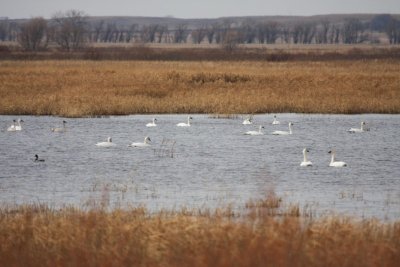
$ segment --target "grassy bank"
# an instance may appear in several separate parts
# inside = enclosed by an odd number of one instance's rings
[[[397,266],[400,261],[400,223],[396,222],[384,224],[373,220],[358,221],[346,218],[335,217],[315,219],[306,214],[302,214],[297,206],[282,207],[281,199],[269,195],[266,199],[250,202],[242,214],[238,214],[229,209],[223,209],[214,211],[204,210],[164,211],[150,214],[143,208],[134,208],[107,212],[103,209],[81,210],[73,208],[54,210],[44,206],[24,206],[0,208],[0,262],[2,266],[196,266],[364,266]]]
[[[160,61],[85,61],[53,60],[51,61],[0,61],[0,114],[27,115],[57,115],[70,117],[104,115],[120,115],[140,113],[249,113],[288,112],[317,113],[400,113],[400,60],[361,60],[310,62],[281,62],[247,61],[232,62],[216,61],[170,62]]]

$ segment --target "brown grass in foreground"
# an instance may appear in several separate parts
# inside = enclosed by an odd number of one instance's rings
[[[0,114],[21,115],[25,114],[38,115],[57,115],[71,117],[103,115],[119,115],[145,113],[190,113],[227,114],[284,112],[319,113],[400,113],[400,61],[392,60],[339,61],[317,62],[285,62],[275,63],[258,61],[230,62],[158,62],[132,61],[66,61],[0,61]]]
[[[266,200],[254,201],[248,204],[242,215],[236,214],[230,209],[211,211],[193,211],[185,210],[173,212],[162,211],[152,215],[143,208],[134,208],[127,210],[116,210],[107,212],[103,209],[95,209],[87,211],[71,208],[53,210],[43,206],[32,206],[4,207],[0,209],[0,266],[7,266],[198,266],[367,266],[398,266],[400,259],[400,222],[384,224],[373,220],[358,221],[346,218],[335,217],[314,219],[300,214],[292,208],[281,209],[281,200],[270,196]]]

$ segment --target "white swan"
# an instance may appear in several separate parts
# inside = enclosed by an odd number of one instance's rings
[[[292,134],[292,130],[291,126],[294,125],[292,122],[289,122],[289,131],[275,131],[271,133],[274,135],[290,135]]]
[[[252,119],[253,118],[249,117],[245,119],[242,124],[245,125],[251,125],[252,123]]]
[[[20,119],[19,118],[17,122],[18,124],[19,125],[15,125],[15,131],[21,131],[22,129],[22,127],[21,122],[25,122],[24,121]]]
[[[348,165],[345,162],[341,161],[335,161],[335,157],[336,153],[335,150],[330,150],[332,151],[327,152],[331,154],[331,161],[329,165],[331,167],[344,167]]]
[[[64,120],[63,121],[63,127],[61,127],[51,128],[51,131],[54,132],[66,132],[67,129],[65,125],[66,125],[67,122]]]
[[[312,166],[312,162],[307,159],[307,152],[309,152],[309,149],[308,151],[305,147],[303,150],[303,160],[300,165],[301,166],[303,167]]]
[[[134,142],[131,144],[127,146],[129,147],[145,147],[150,146],[151,139],[150,138],[146,136],[144,139],[144,142]]]
[[[112,142],[112,138],[110,137],[108,137],[106,142],[100,142],[96,144],[96,146],[103,147],[111,147],[116,145],[113,143]]]
[[[187,121],[187,123],[178,123],[177,126],[180,127],[188,127],[192,126],[190,124],[190,122],[193,118],[190,116],[188,116]]]
[[[273,125],[277,125],[280,124],[280,120],[279,122],[276,118],[276,115],[274,115],[274,118],[272,123]]]
[[[16,121],[14,118],[12,125],[7,128],[7,131],[13,132],[16,131],[16,124],[15,126]]]
[[[346,130],[350,133],[360,133],[365,131],[364,127],[366,124],[363,120],[361,123],[361,128],[351,128],[348,130]]]
[[[151,123],[147,123],[146,126],[147,127],[156,127],[157,126],[155,122],[158,120],[155,118],[154,117]]]
[[[259,128],[259,130],[257,131],[248,131],[245,133],[243,134],[248,135],[261,135],[265,134],[260,130],[263,129],[264,129],[264,127],[260,125]]]

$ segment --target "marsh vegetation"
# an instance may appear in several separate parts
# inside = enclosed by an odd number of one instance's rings
[[[24,114],[37,115],[54,115],[70,117],[105,115],[119,115],[143,113],[192,113],[221,114],[287,112],[312,113],[400,113],[400,77],[398,73],[400,62],[395,60],[363,60],[314,62],[310,61],[283,62],[247,61],[230,62],[210,61],[181,62],[173,61],[73,61],[54,60],[50,61],[0,61],[0,114],[20,115]]]
[[[247,266],[397,266],[400,259],[400,244],[398,238],[400,234],[400,226],[398,222],[384,224],[374,220],[358,220],[340,217],[313,218],[309,212],[305,212],[296,205],[285,205],[281,198],[270,192],[265,198],[249,202],[241,213],[235,212],[230,207],[212,210],[206,209],[183,209],[176,211],[163,211],[151,213],[142,207],[134,207],[125,210],[119,209],[108,211],[104,208],[82,209],[67,207],[59,210],[43,205],[8,206],[0,208],[0,262],[6,266]]]

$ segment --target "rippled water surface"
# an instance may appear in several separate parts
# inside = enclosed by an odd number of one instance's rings
[[[400,219],[400,115],[317,115],[278,114],[281,125],[272,125],[272,114],[254,116],[254,125],[242,125],[242,118],[232,119],[213,119],[206,115],[192,115],[193,119],[191,128],[176,127],[177,123],[186,121],[186,115],[156,115],[158,126],[150,129],[144,126],[155,116],[144,115],[98,118],[66,119],[69,130],[65,133],[52,133],[50,128],[61,126],[63,118],[26,116],[21,118],[25,121],[21,132],[8,132],[7,128],[15,117],[0,115],[0,202],[7,204],[22,203],[46,203],[56,206],[67,204],[83,206],[106,201],[111,207],[131,205],[144,205],[151,209],[190,207],[213,207],[230,204],[241,206],[249,200],[263,197],[268,191],[273,190],[289,201],[299,203],[301,207],[308,205],[320,215],[332,211],[360,217],[377,217],[381,219]],[[347,161],[348,168],[336,168],[328,167],[330,156],[327,152],[332,148],[336,148],[338,160]],[[305,168],[299,167],[304,146],[310,149],[309,158],[315,165]],[[370,131],[358,134],[350,134],[345,131],[351,127],[360,127],[360,121],[366,121]],[[275,130],[286,130],[289,120],[294,123],[292,136],[276,136],[269,134]],[[152,140],[152,146],[145,148],[127,147],[132,142],[142,142],[147,134]],[[259,124],[264,125],[265,136],[249,136],[242,134],[249,130],[255,130]],[[96,142],[105,141],[109,135],[117,146],[110,148],[95,147]],[[35,154],[46,160],[42,163],[32,162]]]

